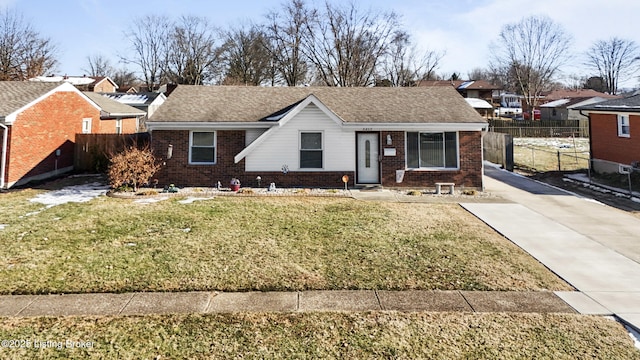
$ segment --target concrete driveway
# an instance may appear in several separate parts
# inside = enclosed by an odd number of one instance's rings
[[[640,330],[640,220],[625,212],[586,198],[489,166],[485,166],[485,186],[487,191],[496,194],[505,199],[505,203],[467,203],[462,206],[529,253],[554,272],[577,289],[580,293],[557,293],[580,313],[595,314],[614,314],[628,324]]]

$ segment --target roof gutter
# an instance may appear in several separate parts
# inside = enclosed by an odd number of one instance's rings
[[[5,188],[5,183],[6,163],[8,143],[8,127],[0,122],[0,125],[3,129],[2,146],[0,164],[0,189]]]

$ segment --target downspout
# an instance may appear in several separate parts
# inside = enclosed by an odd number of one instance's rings
[[[8,142],[8,127],[0,122],[0,125],[3,129],[3,140],[1,153],[0,166],[0,189],[5,188],[5,184],[6,162]]]

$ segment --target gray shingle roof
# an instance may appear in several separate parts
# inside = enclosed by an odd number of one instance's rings
[[[143,116],[147,113],[128,105],[118,102],[98,93],[92,92],[83,92],[86,96],[99,106],[102,110],[112,116],[132,117],[139,116]]]
[[[575,109],[582,110],[605,111],[637,112],[640,112],[640,94],[632,96],[626,98],[614,99],[596,103],[578,107]]]
[[[376,88],[295,87],[251,87],[229,86],[198,86],[180,85],[150,119],[151,122],[254,122],[263,120],[303,100],[312,94],[344,121],[360,123],[482,123],[486,122],[464,99],[453,87]]]
[[[0,116],[5,117],[9,115],[61,85],[62,83],[23,82],[13,81],[0,81]]]

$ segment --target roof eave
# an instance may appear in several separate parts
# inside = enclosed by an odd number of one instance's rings
[[[246,129],[264,129],[279,125],[279,122],[207,122],[177,121],[173,122],[153,121],[147,121],[146,125],[149,131],[158,130],[180,130],[203,129],[239,130]]]

